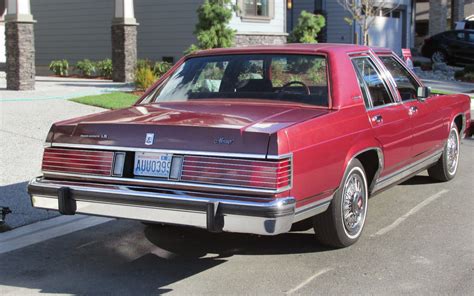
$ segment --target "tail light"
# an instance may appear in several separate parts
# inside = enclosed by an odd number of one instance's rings
[[[230,186],[235,186],[262,189],[280,190],[291,187],[291,161],[289,158],[275,161],[261,161],[199,156],[185,156],[184,159],[181,180],[186,182],[190,182]]]
[[[69,149],[51,148],[45,148],[43,158],[42,171],[53,172],[81,174],[108,176],[112,175],[114,152]]]

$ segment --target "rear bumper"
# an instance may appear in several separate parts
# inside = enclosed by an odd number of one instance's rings
[[[206,194],[195,192],[189,192],[138,187],[51,180],[39,177],[32,180],[27,188],[31,197],[32,205],[37,208],[56,210],[62,213],[71,215],[77,213],[137,220],[151,222],[193,226],[207,229],[214,232],[222,231],[271,235],[288,232],[293,224],[295,216],[295,199],[291,197],[272,199],[257,197],[239,197],[215,194]]]

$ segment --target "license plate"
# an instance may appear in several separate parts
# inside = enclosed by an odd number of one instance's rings
[[[156,177],[165,178],[169,178],[171,168],[172,160],[172,154],[159,153],[139,152],[135,152],[134,171],[134,175],[139,176]]]

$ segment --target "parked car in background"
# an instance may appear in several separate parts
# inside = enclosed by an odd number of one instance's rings
[[[430,58],[434,62],[440,62],[454,64],[474,64],[474,30],[453,30],[440,33],[426,39],[425,40],[421,50],[423,56]]]
[[[68,216],[79,213],[132,219],[150,222],[200,227],[215,232],[225,231],[266,235],[275,235],[295,229],[314,227],[316,238],[322,243],[336,247],[349,246],[358,240],[363,230],[368,212],[368,198],[427,169],[431,177],[445,182],[455,177],[459,163],[460,141],[470,123],[470,98],[465,95],[430,96],[429,91],[397,55],[387,49],[331,44],[290,44],[283,46],[205,50],[183,58],[132,107],[54,123],[47,137],[42,166],[43,175],[31,181],[28,187],[34,207],[56,210]]]

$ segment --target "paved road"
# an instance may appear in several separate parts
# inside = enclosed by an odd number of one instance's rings
[[[239,234],[210,234],[197,229],[170,227],[147,227],[137,222],[115,220],[0,255],[0,295],[43,293],[117,295],[125,294],[144,295],[171,292],[178,295],[197,294],[259,294],[268,295],[291,294],[311,294],[334,295],[342,293],[357,294],[381,294],[472,295],[474,287],[474,193],[473,186],[474,154],[474,139],[464,140],[459,175],[450,183],[434,183],[425,173],[370,199],[367,226],[360,241],[352,247],[338,250],[327,249],[315,243],[311,231],[290,233],[272,237],[263,237]]]
[[[102,111],[103,109],[79,104],[65,100],[43,100],[39,99],[31,101],[18,100],[14,101],[3,101],[0,97],[0,206],[9,206],[14,213],[7,217],[8,226],[16,227],[51,217],[56,213],[33,209],[26,191],[26,183],[34,177],[40,175],[40,170],[44,141],[52,122]],[[5,94],[1,90],[0,95]]]

